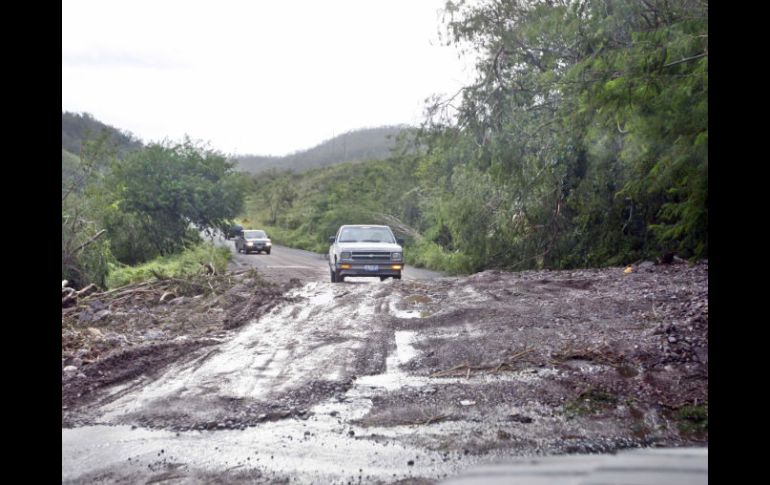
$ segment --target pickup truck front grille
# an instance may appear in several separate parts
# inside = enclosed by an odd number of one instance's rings
[[[375,251],[355,251],[350,255],[354,261],[372,261],[385,260],[389,261],[391,258],[391,252]]]

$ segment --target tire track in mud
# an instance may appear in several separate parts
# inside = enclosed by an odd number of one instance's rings
[[[326,283],[312,283],[293,292],[290,297],[301,302],[279,307],[236,332],[232,339],[198,357],[170,366],[162,376],[134,387],[129,391],[104,399],[102,422],[128,423],[135,420],[146,426],[157,421],[167,428],[169,420],[160,418],[162,414],[188,416],[195,422],[177,423],[180,428],[223,418],[211,396],[242,399],[260,404],[284,402],[304,386],[314,381],[323,381],[344,384],[358,375],[370,373],[382,368],[382,363],[361,358],[361,350],[372,346],[372,336],[383,338],[382,332],[376,331],[375,308],[383,306],[381,301],[367,297],[368,287],[361,285],[345,289]],[[315,402],[295,402],[293,406],[306,408]],[[314,394],[311,400],[316,401],[326,396]],[[384,355],[380,351],[379,358],[384,362]]]

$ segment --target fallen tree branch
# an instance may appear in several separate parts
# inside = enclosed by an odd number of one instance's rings
[[[93,236],[91,238],[80,245],[72,251],[72,255],[80,251],[90,244],[96,241],[99,237],[103,235],[106,231],[107,230],[103,229],[99,231]]]
[[[87,286],[76,292],[77,297],[80,298],[87,296],[89,294],[94,292],[97,288],[98,287],[94,284],[92,283]]]
[[[698,55],[687,58],[684,58],[664,65],[663,67],[669,67],[686,62],[699,59],[699,58],[706,57],[708,53],[703,53]]]
[[[509,370],[514,370],[513,364],[523,356],[532,351],[532,349],[526,349],[510,357],[504,361],[494,364],[490,364],[473,366],[467,361],[463,363],[446,370],[438,371],[430,375],[430,377],[461,377],[464,375],[466,379],[470,377],[472,371],[497,373],[506,368]]]
[[[466,361],[466,362],[458,365],[449,369],[443,371],[439,371],[432,374],[431,373],[431,377],[442,377],[444,374],[453,372],[458,370],[469,366],[469,362]]]

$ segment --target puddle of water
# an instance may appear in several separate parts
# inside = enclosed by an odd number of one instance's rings
[[[122,469],[130,464],[144,467],[161,459],[174,463],[181,463],[198,470],[221,471],[236,466],[290,477],[298,483],[328,483],[351,480],[393,480],[417,476],[437,479],[449,474],[454,474],[475,461],[467,459],[459,462],[443,462],[441,454],[390,441],[368,439],[360,430],[355,436],[348,435],[349,427],[338,425],[331,427],[325,422],[286,420],[271,423],[240,431],[215,431],[173,433],[164,431],[140,429],[133,430],[127,426],[92,426],[62,430],[62,480],[75,480],[84,470]],[[406,465],[409,460],[414,460],[414,466]]]
[[[412,331],[395,331],[396,352],[395,353],[397,360],[399,366],[405,364],[412,359],[417,356],[418,352],[412,345],[416,338],[416,332]]]
[[[360,377],[356,380],[356,384],[360,386],[382,387],[388,390],[394,390],[405,386],[412,381],[414,385],[413,379],[400,369],[400,365],[404,364],[413,358],[417,355],[417,351],[412,345],[415,340],[416,332],[412,331],[395,331],[396,350],[387,357],[386,362],[386,371],[382,374]]]
[[[394,307],[390,307],[390,313],[397,318],[404,319],[423,318],[423,312],[418,310],[400,310]]]

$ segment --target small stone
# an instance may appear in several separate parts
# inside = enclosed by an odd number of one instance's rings
[[[78,371],[77,367],[73,366],[74,365],[70,365],[65,367],[64,367],[63,371],[68,374],[72,374]]]
[[[468,406],[475,405],[476,403],[475,401],[469,400],[463,400],[459,403],[463,406]]]
[[[413,466],[414,464],[414,460],[409,460],[407,463],[408,466]]]
[[[100,320],[107,317],[111,315],[112,313],[109,309],[105,309],[99,311],[94,314],[93,319],[95,321]]]

